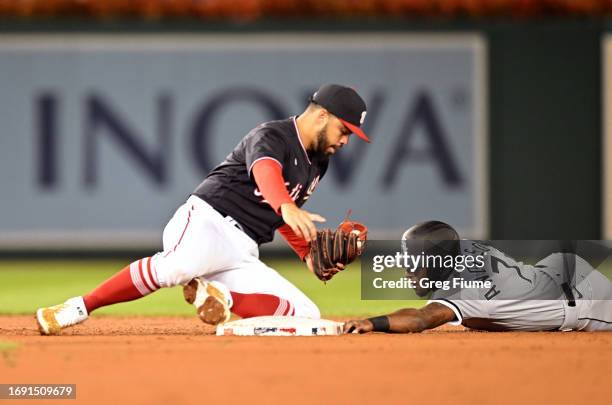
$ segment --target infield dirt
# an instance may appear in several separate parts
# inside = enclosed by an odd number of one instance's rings
[[[402,335],[373,334],[332,337],[213,337],[213,328],[206,327],[194,318],[164,317],[95,317],[57,337],[39,337],[33,317],[3,316],[0,320],[0,342],[16,342],[17,348],[0,352],[0,383],[77,384],[77,402],[91,404],[145,403],[149,404],[288,403],[402,403],[476,403],[487,404],[570,403],[609,404],[612,397],[612,333],[551,332],[527,333],[483,333],[448,327],[422,334]]]

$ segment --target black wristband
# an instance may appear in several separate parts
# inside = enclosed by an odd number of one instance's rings
[[[372,322],[373,326],[373,331],[380,332],[388,332],[390,328],[389,322],[389,318],[386,316],[380,316],[376,317],[368,318],[368,320]]]

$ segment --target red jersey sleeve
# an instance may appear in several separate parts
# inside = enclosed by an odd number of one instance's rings
[[[280,233],[300,258],[303,261],[305,257],[310,251],[310,244],[306,240],[302,238],[297,236],[289,226],[286,224],[279,228],[278,229],[279,233]]]
[[[281,165],[276,160],[263,158],[254,163],[252,170],[253,176],[258,187],[263,196],[278,215],[280,207],[283,203],[294,203],[286,189],[283,178]],[[280,233],[299,257],[302,261],[310,250],[310,244],[304,239],[297,236],[289,226],[286,224],[278,229]]]
[[[280,214],[280,206],[284,203],[294,203],[285,186],[285,182],[282,173],[282,168],[279,162],[273,159],[262,158],[254,163],[252,170],[254,179],[263,197],[270,205],[277,214]]]

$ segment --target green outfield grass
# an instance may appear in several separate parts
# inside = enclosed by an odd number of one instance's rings
[[[0,261],[0,314],[33,314],[38,307],[53,305],[59,303],[72,296],[83,295],[126,265],[127,261],[105,260],[60,261],[56,260],[35,260],[31,261]],[[319,281],[297,260],[271,260],[266,263],[276,269],[285,277],[299,288],[317,304],[324,316],[356,316],[380,314],[408,306],[417,307],[424,305],[424,301],[365,301],[360,299],[360,274],[358,265],[354,264],[338,275],[326,285]],[[118,315],[181,315],[190,316],[194,314],[193,309],[183,301],[181,287],[161,290],[140,300],[116,305],[98,310],[95,314]]]

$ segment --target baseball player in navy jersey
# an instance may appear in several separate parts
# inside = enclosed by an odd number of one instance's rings
[[[483,266],[471,266],[459,272],[454,269],[428,269],[423,267],[407,272],[407,277],[414,281],[416,295],[423,296],[432,293],[429,303],[421,309],[405,308],[388,315],[347,322],[344,327],[345,332],[367,333],[372,331],[393,332],[419,332],[445,324],[462,325],[472,329],[492,331],[551,331],[555,330],[612,331],[612,282],[581,257],[571,253],[553,253],[532,266],[517,261],[497,249],[484,243],[470,240],[460,240],[456,230],[441,221],[429,221],[413,226],[404,233],[401,241],[416,240],[455,242],[453,249],[465,257],[483,258]],[[452,279],[462,280],[453,287]],[[445,280],[449,282],[446,289],[442,284]],[[408,244],[404,242],[404,253]],[[444,249],[449,252],[448,244]]]
[[[298,116],[282,120],[263,123],[249,132],[219,166],[213,169],[182,206],[178,208],[163,231],[163,251],[132,263],[88,294],[69,299],[62,304],[40,309],[35,313],[41,334],[59,334],[63,328],[82,322],[97,308],[140,298],[161,288],[183,285],[185,299],[196,307],[197,314],[205,322],[212,325],[228,321],[231,312],[243,317],[270,315],[289,315],[316,318],[320,316],[317,306],[297,288],[260,260],[258,256],[258,245],[271,241],[277,229],[312,272],[313,266],[309,253],[309,242],[317,237],[314,222],[326,221],[323,217],[300,208],[309,198],[326,172],[330,156],[348,143],[352,133],[369,142],[368,138],[361,129],[366,113],[366,104],[353,88],[333,84],[321,86],[310,99],[306,110]]]

